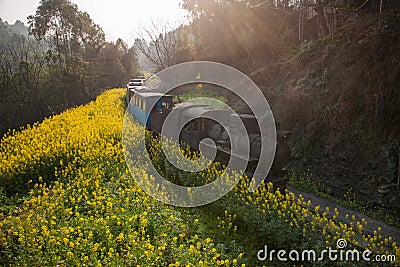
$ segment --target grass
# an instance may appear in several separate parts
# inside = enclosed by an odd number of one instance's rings
[[[259,266],[265,263],[257,261],[257,252],[266,245],[272,249],[313,249],[320,251],[328,247],[335,248],[337,239],[346,238],[350,248],[366,247],[375,253],[394,254],[400,259],[400,250],[390,237],[381,236],[378,228],[375,235],[368,237],[363,232],[364,219],[354,217],[350,225],[339,224],[327,218],[327,214],[337,212],[326,210],[323,214],[316,213],[302,197],[297,198],[289,192],[272,192],[272,184],[264,184],[252,194],[248,189],[248,179],[243,177],[233,190],[216,202],[196,208],[181,208],[162,204],[145,193],[134,181],[147,175],[144,166],[138,165],[128,171],[122,150],[121,131],[124,115],[124,89],[115,89],[105,93],[89,104],[65,112],[22,130],[11,132],[2,139],[0,147],[0,185],[2,189],[0,221],[0,262],[5,266],[208,266]],[[204,174],[185,174],[189,177],[207,181],[213,178],[210,173],[218,173],[212,165]],[[342,262],[332,262],[325,260],[319,266],[342,266]],[[134,125],[129,134],[134,135],[143,130],[140,125]],[[273,261],[265,264],[275,266],[288,266],[285,262]],[[166,163],[163,168],[168,174],[175,174]],[[298,264],[308,265],[313,263],[305,261]],[[363,261],[354,264],[363,267]],[[140,156],[143,151],[135,151]]]

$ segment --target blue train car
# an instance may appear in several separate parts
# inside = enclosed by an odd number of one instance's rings
[[[146,89],[137,92],[133,95],[129,104],[129,110],[133,115],[139,122],[141,124],[152,130],[159,132],[161,128],[163,121],[172,109],[172,100],[173,96],[169,95],[164,95],[153,89]]]

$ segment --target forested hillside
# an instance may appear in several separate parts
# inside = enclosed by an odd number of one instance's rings
[[[370,207],[379,206],[398,210],[399,191],[394,187],[381,194],[377,193],[380,187],[392,183],[397,183],[397,177],[391,165],[395,164],[391,158],[390,152],[400,136],[400,38],[400,17],[398,11],[393,10],[384,15],[368,14],[351,23],[346,24],[336,32],[334,39],[326,38],[318,42],[304,43],[293,56],[277,64],[272,64],[252,74],[258,83],[264,85],[266,94],[271,95],[276,117],[283,125],[294,133],[293,152],[293,170],[306,170],[328,190],[336,196],[342,196],[347,192],[350,196],[354,194]]]
[[[88,14],[80,11],[76,5],[66,0],[62,5],[54,5],[53,1],[42,1],[35,15],[30,16],[28,27],[18,20],[14,26],[2,21],[0,23],[0,100],[1,108],[0,112],[2,119],[0,123],[0,133],[4,134],[9,128],[14,129],[41,120],[47,116],[58,113],[66,108],[78,105],[92,100],[107,88],[125,85],[128,79],[137,74],[139,70],[134,49],[128,47],[126,43],[120,39],[115,42],[106,42],[104,34],[100,26],[94,23]]]
[[[190,25],[177,29],[181,37],[177,41],[174,57],[175,63],[191,60],[210,60],[229,64],[248,74],[260,87],[269,100],[277,120],[282,127],[293,132],[292,144],[293,158],[291,169],[298,174],[303,173],[322,186],[327,193],[351,198],[355,195],[366,204],[372,207],[398,209],[399,191],[392,187],[386,188],[387,184],[397,182],[390,155],[394,143],[399,143],[400,126],[400,56],[400,22],[399,3],[395,1],[355,1],[207,1],[185,0],[182,6],[190,12],[193,20]]]
[[[3,45],[8,41],[10,40],[17,35],[22,35],[26,37],[28,36],[28,29],[24,24],[24,23],[19,20],[18,20],[13,24],[10,25],[8,22],[4,21],[0,18],[0,28],[2,40],[1,38],[2,45]]]

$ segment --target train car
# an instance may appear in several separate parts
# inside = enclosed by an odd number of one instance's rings
[[[245,149],[240,147],[245,144],[244,140],[248,138],[250,147],[250,153],[246,172],[249,177],[253,176],[256,168],[259,164],[263,165],[263,162],[259,162],[262,145],[260,130],[255,116],[250,114],[232,114],[229,123],[232,133],[232,144],[228,139],[227,134],[224,134],[225,130],[221,128],[219,133],[217,130],[211,138],[215,138],[216,142],[221,145],[217,147],[220,155],[219,159],[223,162],[227,161],[231,155],[231,150],[232,146],[236,146],[237,151],[239,151],[238,157],[245,158],[239,153]],[[290,157],[290,149],[286,141],[291,137],[291,132],[277,128],[276,134],[277,138],[276,143],[276,148],[274,160],[268,175],[265,180],[269,182],[273,182],[275,188],[285,188],[287,181],[286,175],[288,162]],[[246,129],[247,135],[243,136],[242,132],[236,130],[240,126],[236,125],[239,118],[242,121]]]
[[[219,121],[227,121],[230,115],[230,112],[223,110],[217,109],[208,105],[196,103],[191,101],[187,101],[187,102],[177,105],[176,109],[178,116],[177,122],[179,127],[183,127],[180,136],[180,140],[190,147],[195,150],[199,150],[199,144],[202,139],[210,137],[210,130],[216,123],[212,120],[206,117],[211,117],[215,118]],[[182,125],[184,121],[190,118],[195,118],[185,125]]]
[[[196,103],[192,101],[176,105],[173,120],[177,123],[176,127],[182,129],[179,138],[179,142],[183,145],[187,145],[194,150],[199,150],[200,141],[206,138],[212,139],[215,143],[217,147],[217,154],[215,160],[219,161],[226,164],[231,156],[243,158],[247,156],[241,155],[240,151],[246,151],[240,147],[247,143],[243,141],[248,138],[250,143],[250,153],[246,172],[249,177],[253,176],[256,166],[263,163],[259,161],[260,153],[262,148],[260,132],[257,121],[254,115],[246,114],[232,114],[229,111],[218,109],[208,105]],[[133,93],[128,106],[130,111],[139,122],[153,132],[160,134],[164,122],[166,118],[171,112],[173,108],[172,95],[164,95],[153,89],[146,88]],[[274,183],[275,187],[285,188],[287,179],[285,178],[286,168],[290,155],[290,149],[286,141],[292,133],[277,128],[277,142],[276,151],[273,163],[269,173],[265,179]],[[227,131],[217,121],[226,121],[232,136],[229,138]],[[243,132],[238,127],[238,119],[240,119],[246,128],[247,134],[243,136]],[[231,151],[233,147],[239,152],[238,154],[232,155]],[[210,117],[214,118],[217,120],[210,119]]]
[[[169,95],[164,95],[153,89],[146,88],[135,92],[132,96],[129,103],[128,107],[133,116],[137,119],[139,123],[159,133],[161,131],[162,123],[165,119],[168,114],[172,109],[172,100],[173,96]]]
[[[135,93],[140,91],[149,90],[149,88],[145,86],[135,86],[137,87],[129,88],[128,86],[127,90],[126,97],[127,104],[129,104],[131,100]]]

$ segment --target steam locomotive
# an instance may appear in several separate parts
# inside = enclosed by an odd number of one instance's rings
[[[243,138],[248,138],[250,143],[250,154],[247,159],[247,166],[246,173],[248,177],[252,177],[259,161],[261,150],[261,136],[257,121],[254,115],[246,114],[233,114],[228,111],[215,108],[209,105],[201,104],[189,101],[173,106],[173,95],[165,95],[160,93],[156,90],[142,86],[128,89],[126,99],[129,110],[140,124],[144,125],[150,130],[156,133],[160,134],[164,122],[173,109],[177,114],[177,125],[181,125],[185,121],[190,121],[183,126],[179,137],[179,141],[187,145],[192,149],[200,151],[200,141],[206,138],[212,139],[217,145],[217,153],[215,160],[226,164],[231,156],[231,145],[241,146]],[[274,160],[268,175],[265,180],[273,183],[274,188],[285,188],[287,180],[286,175],[286,169],[290,154],[290,148],[286,142],[292,133],[288,131],[277,129],[276,150]],[[226,130],[218,123],[211,119],[212,115],[218,115],[219,118],[229,122],[229,127],[234,130],[237,126],[237,116],[242,121],[247,131],[247,137],[239,134],[229,137]],[[191,120],[187,118],[196,118]],[[231,139],[234,144],[231,144]]]

